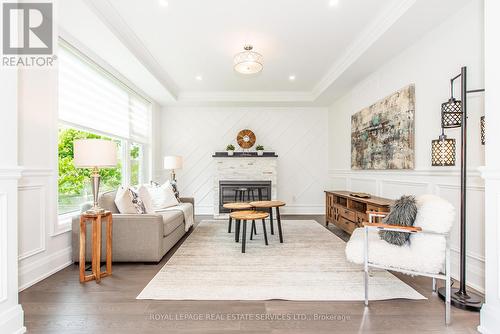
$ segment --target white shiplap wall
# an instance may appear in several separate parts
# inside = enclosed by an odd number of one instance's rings
[[[184,168],[177,172],[179,188],[182,196],[195,196],[197,214],[213,214],[213,190],[214,160],[211,156],[216,151],[224,151],[227,144],[233,143],[237,148],[236,135],[242,129],[251,129],[257,135],[257,143],[265,146],[266,150],[275,151],[278,155],[278,197],[288,203],[283,212],[303,214],[315,213],[324,214],[324,204],[323,191],[327,185],[328,175],[327,159],[328,151],[328,117],[326,108],[239,108],[229,107],[199,108],[180,107],[176,108],[163,108],[161,116],[161,149],[162,155],[176,154],[184,157]],[[156,178],[162,180],[168,175],[165,171],[157,170]]]

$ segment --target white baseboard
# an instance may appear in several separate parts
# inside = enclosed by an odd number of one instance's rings
[[[48,256],[44,257],[37,261],[19,267],[19,292],[31,286],[52,275],[68,266],[72,263],[71,254],[72,256],[72,247],[68,247]]]
[[[0,316],[0,333],[11,334],[20,334],[26,332],[26,327],[23,326],[24,320],[24,314],[21,305],[18,304],[3,312]]]

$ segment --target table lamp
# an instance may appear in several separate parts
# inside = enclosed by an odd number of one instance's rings
[[[181,169],[183,164],[183,160],[181,156],[165,156],[164,159],[164,169],[171,170],[171,181],[175,183],[176,183],[176,179],[175,172],[176,169]]]
[[[100,181],[99,168],[109,168],[117,166],[117,147],[116,143],[110,140],[96,139],[79,139],[74,141],[74,165],[78,168],[92,168],[92,176],[93,207],[86,212],[88,214],[97,214],[104,213],[105,210],[99,207],[98,200]]]

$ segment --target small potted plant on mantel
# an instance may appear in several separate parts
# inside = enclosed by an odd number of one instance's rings
[[[257,145],[256,147],[257,155],[259,156],[263,156],[264,150],[264,146],[262,145]]]
[[[234,154],[235,149],[234,145],[230,144],[228,146],[227,144],[226,150],[228,154],[228,156],[233,156]]]

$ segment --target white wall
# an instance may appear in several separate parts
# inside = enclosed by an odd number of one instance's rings
[[[350,92],[338,100],[329,109],[329,167],[330,185],[336,189],[351,189],[357,191],[364,191],[390,198],[396,198],[403,194],[435,193],[449,200],[458,210],[460,189],[459,178],[459,165],[451,168],[431,167],[431,140],[436,139],[440,133],[440,105],[449,98],[449,79],[459,73],[461,66],[468,66],[468,88],[472,89],[484,87],[483,18],[482,1],[471,1],[468,5],[400,54],[389,60],[381,67],[353,87]],[[414,171],[351,171],[350,166],[350,120],[352,114],[400,89],[413,82],[416,88],[415,137],[415,157],[416,167]],[[479,120],[484,113],[484,101],[483,94],[469,95],[468,110],[468,164],[469,172],[467,193],[468,197],[468,246],[467,250],[468,262],[468,283],[479,290],[484,291],[484,185],[476,168],[484,164],[484,147],[480,143]],[[452,232],[453,272],[456,278],[458,271],[459,233],[459,221],[458,215]],[[457,148],[460,147],[460,129],[453,129],[446,132],[449,136],[457,139]],[[458,163],[460,151],[457,150]]]
[[[184,168],[177,172],[179,188],[182,196],[195,196],[197,214],[213,214],[213,182],[214,164],[212,154],[216,151],[224,151],[227,144],[233,143],[237,148],[236,135],[241,130],[247,128],[255,132],[258,144],[264,145],[266,149],[278,153],[278,197],[288,203],[283,212],[303,214],[313,213],[324,214],[324,197],[323,192],[327,183],[327,108],[261,108],[257,107],[247,108],[222,107],[218,108],[180,108],[164,108],[161,117],[161,124],[162,156],[176,154],[184,157]],[[168,175],[163,171],[157,170],[156,177],[162,180]]]
[[[500,3],[496,0],[485,0],[485,84],[486,92],[485,102],[486,120],[486,165],[483,171],[483,176],[485,180],[486,195],[485,245],[486,262],[485,303],[481,310],[479,332],[486,334],[500,333],[500,223],[500,155],[498,154],[500,145],[500,132],[496,131],[500,120],[500,102],[497,95],[500,90],[500,47],[498,43],[498,31],[500,31],[500,22],[497,17],[500,12]]]
[[[71,264],[71,238],[68,225],[62,225],[58,224],[57,201],[57,179],[58,175],[57,156],[57,137],[58,121],[57,98],[57,69],[30,69],[20,71],[19,85],[19,160],[24,169],[19,184],[19,218],[18,222],[19,236],[19,288],[22,290],[43,279]]]
[[[23,324],[23,311],[18,302],[18,288],[17,237],[18,233],[17,228],[18,203],[17,194],[17,186],[21,173],[21,169],[18,164],[18,156],[17,152],[18,142],[17,124],[18,120],[17,109],[17,87],[18,75],[16,69],[0,68],[0,141],[1,145],[0,170],[0,333],[22,333],[26,330]]]

